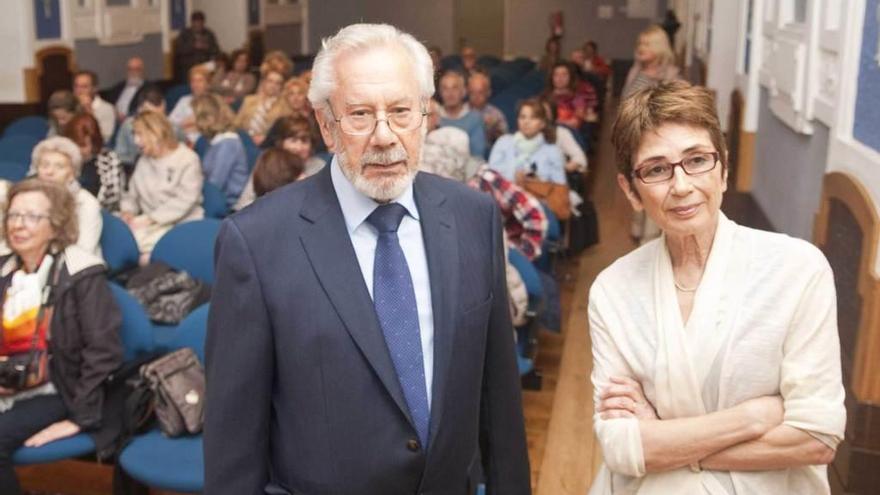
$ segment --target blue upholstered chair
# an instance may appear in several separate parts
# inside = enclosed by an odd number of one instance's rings
[[[188,84],[182,83],[171,87],[165,94],[166,108],[169,113],[173,110],[176,104],[180,98],[191,93],[191,91]]]
[[[27,135],[11,135],[0,138],[0,156],[3,160],[18,163],[27,166],[30,164],[32,151],[35,146],[43,138]]]
[[[216,219],[205,218],[176,225],[159,239],[151,254],[151,261],[162,261],[177,270],[185,271],[195,278],[212,285],[214,280],[213,267],[213,255],[214,243],[218,233],[221,221]]]
[[[119,463],[129,476],[144,484],[157,489],[188,493],[202,492],[204,484],[204,460],[202,448],[202,435],[167,438],[157,428],[145,434],[135,437],[120,455]],[[201,361],[204,362],[204,345],[209,305],[205,304],[188,315],[175,330],[173,338],[168,341],[168,350],[189,347],[193,349]]]
[[[129,228],[122,220],[105,210],[102,210],[103,225],[100,240],[101,250],[111,276],[137,265],[140,253],[134,237]]]
[[[206,217],[214,219],[220,219],[225,217],[229,211],[226,195],[215,185],[205,181],[202,188],[203,204],[202,204]]]
[[[246,131],[242,130],[238,130],[237,132],[242,142],[246,154],[249,170],[252,171],[261,152],[261,150]]]
[[[136,300],[121,287],[111,283],[110,288],[114,298],[119,306],[123,319],[121,331],[121,335],[124,351],[124,359],[128,361],[140,355],[151,352],[153,348],[153,335],[152,326],[143,309]],[[56,441],[37,448],[21,447],[13,454],[13,462],[18,465],[49,463],[90,454],[95,451],[95,445],[90,435],[83,432],[74,436]]]
[[[29,170],[29,164],[13,161],[0,161],[0,179],[4,179],[13,182],[17,182],[25,178]]]
[[[541,204],[548,221],[548,227],[547,234],[542,246],[542,253],[540,257],[535,260],[535,266],[547,273],[551,273],[553,256],[563,251],[563,247],[562,230],[560,222],[557,217],[547,204],[542,201]]]
[[[48,120],[42,116],[27,116],[15,120],[8,125],[4,131],[3,136],[21,135],[32,136],[41,139],[47,136],[49,127]]]

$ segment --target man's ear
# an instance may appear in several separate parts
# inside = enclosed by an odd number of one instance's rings
[[[333,133],[330,126],[336,123],[327,118],[325,108],[314,109],[316,120],[318,124],[321,135],[328,150],[334,149],[334,145],[335,143]]]
[[[635,191],[633,186],[624,174],[618,173],[617,176],[617,181],[619,186],[626,196],[632,207],[636,211],[643,211],[643,206],[637,191]]]

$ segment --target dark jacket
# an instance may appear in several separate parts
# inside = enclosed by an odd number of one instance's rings
[[[122,320],[121,313],[107,284],[105,276],[106,269],[101,260],[74,245],[69,247],[60,255],[64,261],[56,288],[52,293],[53,315],[50,327],[50,378],[67,407],[70,419],[85,431],[101,428],[104,400],[103,382],[123,362],[123,349],[120,336]],[[4,293],[19,262],[15,254],[0,257],[0,293]]]

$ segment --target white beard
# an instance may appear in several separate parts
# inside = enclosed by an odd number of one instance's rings
[[[341,170],[346,177],[358,191],[378,202],[386,202],[399,198],[416,177],[418,170],[410,168],[408,154],[401,148],[394,148],[384,152],[367,152],[361,158],[360,163],[353,166],[349,163],[347,155],[344,151],[340,151],[336,154]],[[365,164],[376,163],[383,164],[392,163],[402,161],[407,164],[407,173],[390,178],[386,178],[371,180],[363,176],[361,172]]]

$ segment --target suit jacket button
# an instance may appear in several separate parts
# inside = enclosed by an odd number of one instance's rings
[[[418,452],[420,448],[419,442],[415,439],[411,439],[407,441],[407,449],[412,452]]]

